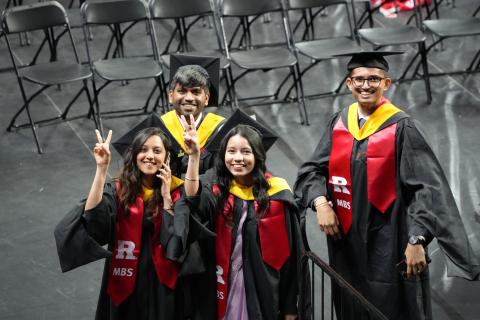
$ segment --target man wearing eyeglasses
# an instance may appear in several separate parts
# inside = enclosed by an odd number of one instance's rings
[[[393,52],[365,52],[353,55],[347,66],[349,74],[346,83],[356,102],[333,116],[311,159],[301,166],[294,189],[298,205],[303,209],[312,208],[316,213],[319,227],[327,236],[330,265],[390,319],[431,319],[432,314],[430,302],[427,245],[436,237],[440,249],[446,254],[448,276],[459,276],[471,280],[477,278],[480,271],[478,260],[473,253],[451,191],[442,169],[432,150],[422,135],[417,123],[383,96],[393,82],[387,74],[388,64],[384,57]],[[354,306],[350,298],[335,287],[333,291],[338,319],[363,319],[363,315]]]

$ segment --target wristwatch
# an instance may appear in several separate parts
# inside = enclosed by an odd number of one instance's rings
[[[409,237],[408,243],[412,245],[416,245],[418,244],[425,245],[426,239],[425,241],[425,237],[421,236],[416,236],[414,235]]]

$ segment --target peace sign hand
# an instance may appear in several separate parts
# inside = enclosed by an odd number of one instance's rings
[[[190,124],[188,123],[183,115],[180,116],[180,120],[184,128],[184,132],[183,136],[187,155],[188,154],[191,156],[195,155],[199,155],[200,151],[200,145],[198,139],[198,134],[195,125],[195,121],[194,116],[190,113]]]
[[[108,168],[110,161],[111,157],[111,153],[109,149],[109,145],[112,137],[112,130],[109,130],[109,132],[107,137],[104,142],[101,136],[100,132],[96,129],[95,131],[97,138],[97,142],[93,150],[94,155],[97,166],[98,167],[100,167],[104,169]]]

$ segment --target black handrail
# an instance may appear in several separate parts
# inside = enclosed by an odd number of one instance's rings
[[[389,319],[383,314],[359,292],[323,260],[314,253],[310,251],[304,254],[301,262],[304,267],[306,272],[301,272],[304,278],[302,283],[308,283],[308,277],[311,277],[310,288],[305,286],[302,291],[301,301],[303,301],[303,307],[307,306],[304,319],[325,319],[329,314],[331,319],[342,319],[345,309],[347,303],[350,310],[354,310],[355,314],[361,315],[358,319],[387,320]],[[321,302],[320,306],[315,306],[315,266],[321,269]],[[325,275],[329,276],[331,281],[331,286],[335,294],[330,294],[330,311],[328,314],[328,308],[325,308],[325,298],[328,294],[325,289],[329,289],[325,284]],[[320,307],[321,315],[315,314],[316,307]],[[308,271],[308,261],[311,260],[311,267]],[[345,297],[350,301],[344,301]]]

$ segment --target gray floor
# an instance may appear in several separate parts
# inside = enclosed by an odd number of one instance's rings
[[[3,204],[0,217],[0,250],[2,257],[0,267],[0,319],[92,319],[96,305],[102,267],[101,261],[62,275],[60,271],[53,238],[53,228],[70,207],[87,194],[95,169],[91,148],[95,141],[93,121],[83,118],[75,121],[40,127],[39,135],[46,154],[37,155],[31,131],[27,129],[4,132],[0,135],[0,167],[3,186],[0,190],[0,199]],[[394,103],[419,120],[447,175],[475,251],[480,252],[478,230],[480,219],[480,166],[478,161],[480,142],[476,126],[480,119],[480,74],[432,77],[433,103],[427,105],[423,82],[417,81],[393,86],[386,94]],[[311,123],[308,127],[299,125],[298,111],[295,104],[278,104],[259,107],[245,108],[278,133],[281,137],[268,154],[269,170],[284,177],[293,185],[298,166],[311,154],[330,115],[353,101],[349,95],[306,101]],[[430,248],[433,261],[431,265],[434,319],[480,319],[479,284],[457,279],[446,278],[442,255],[433,243]],[[431,51],[429,66],[432,72],[441,72],[464,67],[479,48],[478,37],[446,40],[444,51]],[[143,104],[152,84],[146,81],[125,86],[114,85],[104,93],[100,100],[105,109]],[[330,90],[343,76],[344,60],[324,62],[306,74],[304,80],[307,94]],[[2,105],[0,127],[5,129],[22,101],[14,72],[1,72],[0,76]],[[72,85],[50,90],[39,96],[33,106],[34,118],[58,114],[78,86]],[[278,72],[247,76],[239,85],[239,95],[258,94],[272,90],[285,73]],[[325,239],[316,226],[315,217],[310,215],[307,228],[310,244],[316,253],[326,259]],[[444,3],[441,7],[442,17],[461,17],[472,12],[479,2],[471,0],[457,0],[455,9]],[[327,16],[321,18],[321,32],[345,33],[345,17],[330,9]],[[105,120],[105,127],[114,131],[114,138],[119,137],[143,117]],[[199,28],[191,38],[199,49],[216,43],[209,28]],[[407,53],[400,58],[392,59],[392,74],[400,72],[401,67],[413,51],[413,47],[404,47]],[[269,33],[263,30],[280,23],[275,17],[269,24],[260,24],[259,29],[266,38],[279,39],[280,32]],[[0,40],[0,69],[10,64],[5,42]],[[85,113],[87,109],[86,101],[82,98],[72,111],[73,115]],[[118,171],[119,156],[115,153],[110,173],[114,177]],[[376,22],[380,25],[399,23],[376,16]],[[22,62],[32,49],[25,46],[18,57]],[[172,26],[162,23],[159,33],[161,37]],[[230,113],[230,108],[219,108],[218,112],[225,115]],[[30,34],[32,43],[38,43],[39,35]],[[81,39],[82,34],[78,30],[74,32],[76,39]],[[94,33],[95,40],[102,40],[102,34]],[[83,54],[83,43],[79,40],[78,44]],[[302,67],[308,63],[308,59],[302,59]],[[18,40],[13,45],[19,47]]]

